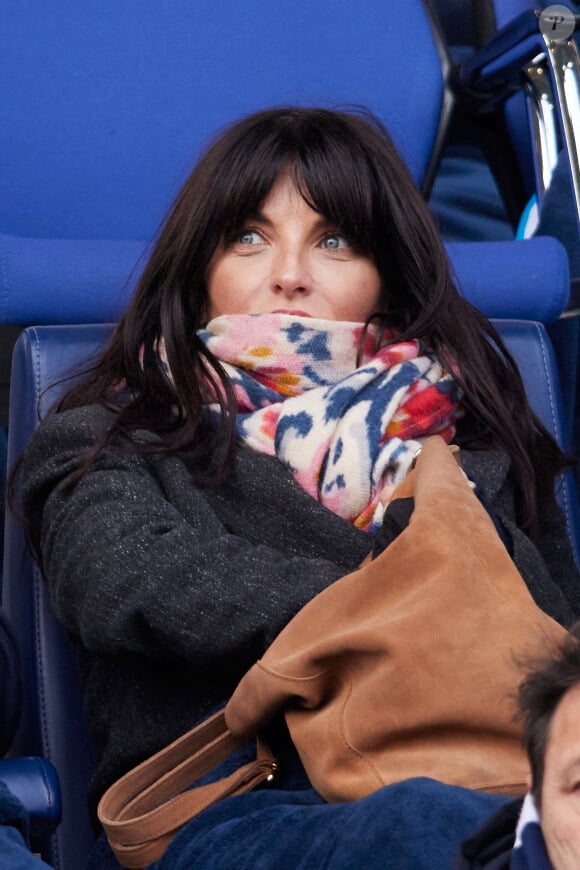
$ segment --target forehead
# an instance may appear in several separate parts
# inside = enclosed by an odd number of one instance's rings
[[[362,251],[373,252],[379,237],[383,245],[385,237],[391,235],[391,223],[385,224],[381,207],[377,204],[376,190],[364,173],[350,172],[339,172],[335,163],[321,158],[309,161],[293,157],[284,160],[278,167],[270,166],[260,173],[255,168],[239,181],[239,188],[234,187],[230,195],[220,199],[224,209],[221,219],[221,232],[227,234],[240,228],[245,221],[284,203],[288,214],[290,206],[300,211],[302,215],[317,219],[322,218],[356,242]]]
[[[550,725],[546,753],[546,769],[550,763],[562,768],[573,764],[580,766],[580,683],[567,691],[557,707]]]
[[[294,215],[312,216],[316,217],[321,214],[312,208],[299,188],[293,175],[288,171],[284,171],[278,176],[261,205],[261,210],[267,217],[269,213],[288,213]]]

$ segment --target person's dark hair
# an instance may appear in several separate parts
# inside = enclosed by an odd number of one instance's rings
[[[519,688],[519,709],[524,725],[524,743],[530,764],[532,777],[532,791],[536,805],[540,810],[544,771],[545,755],[550,732],[550,726],[557,707],[568,690],[580,683],[580,620],[570,629],[560,647],[554,655],[535,663],[532,670],[524,679]]]
[[[282,170],[290,172],[305,201],[332,222],[363,253],[372,258],[382,278],[384,293],[380,320],[397,330],[401,339],[417,338],[432,348],[462,387],[467,415],[459,433],[460,444],[500,443],[511,456],[520,526],[534,532],[539,508],[551,501],[555,474],[567,464],[564,457],[530,409],[517,368],[489,321],[459,295],[451,276],[448,260],[436,226],[408,170],[382,125],[371,114],[290,107],[265,110],[234,123],[214,142],[191,173],[169,213],[129,305],[101,358],[62,399],[57,410],[93,403],[106,404],[116,411],[111,430],[99,441],[78,476],[119,432],[146,428],[160,434],[160,442],[143,444],[139,450],[179,454],[192,468],[205,469],[207,482],[220,480],[233,460],[235,440],[235,403],[224,370],[195,334],[206,318],[208,299],[205,278],[209,262],[220,240],[236,232],[258,210]],[[209,394],[219,396],[222,412],[218,429],[209,427],[205,410]],[[165,375],[154,350],[161,335],[164,339],[173,382]],[[125,402],[119,401],[118,384],[126,385]]]

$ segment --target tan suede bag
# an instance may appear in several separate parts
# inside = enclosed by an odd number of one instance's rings
[[[409,525],[380,556],[321,592],[290,621],[261,659],[244,676],[225,709],[118,780],[99,801],[99,818],[120,864],[139,869],[159,859],[173,836],[186,821],[222,797],[241,793],[275,777],[275,760],[258,738],[257,760],[216,783],[191,789],[192,783],[223,761],[238,746],[259,735],[275,715],[282,712],[313,787],[328,801],[356,800],[385,785],[415,776],[431,777],[452,785],[509,794],[524,793],[527,763],[521,744],[521,726],[514,720],[516,690],[523,673],[517,662],[524,656],[545,653],[561,640],[564,630],[536,606],[491,522],[443,440],[430,438],[418,458],[413,476],[415,508]]]

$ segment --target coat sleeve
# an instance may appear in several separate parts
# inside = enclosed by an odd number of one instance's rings
[[[566,529],[563,515],[555,500],[540,518],[539,535],[532,541],[516,524],[513,486],[510,480],[508,457],[502,450],[476,452],[462,451],[464,468],[470,477],[478,482],[485,491],[491,509],[511,540],[510,551],[513,559],[537,605],[563,626],[569,627],[576,618],[580,618],[580,577],[576,567]]]
[[[580,575],[576,566],[571,545],[567,532],[564,516],[555,499],[552,508],[546,512],[542,519],[536,545],[543,556],[551,576],[554,580],[568,604],[574,620],[580,618]]]
[[[211,661],[214,668],[231,660],[232,653],[251,660],[257,658],[296,611],[322,589],[352,569],[328,560],[286,554],[227,532],[201,491],[191,483],[188,517],[167,499],[155,470],[155,461],[134,451],[106,450],[72,490],[67,484],[107,421],[105,409],[81,409],[55,414],[42,424],[27,448],[21,474],[22,505],[58,617],[68,631],[79,637],[86,649],[105,654],[129,652],[181,660],[200,668]]]

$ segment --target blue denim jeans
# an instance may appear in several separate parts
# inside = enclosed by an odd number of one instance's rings
[[[0,866],[12,870],[50,870],[50,866],[37,857],[31,852],[27,841],[28,833],[28,816],[23,806],[0,779]]]

